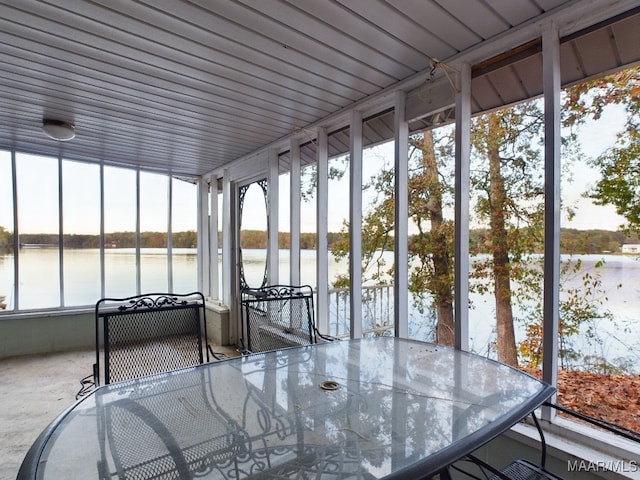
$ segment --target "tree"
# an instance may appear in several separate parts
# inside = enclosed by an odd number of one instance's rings
[[[0,248],[12,250],[13,248],[13,233],[4,228],[5,227],[0,226]]]
[[[481,293],[490,291],[494,293],[496,313],[496,352],[500,361],[513,365],[518,364],[518,351],[515,339],[513,305],[515,301],[522,305],[542,297],[541,270],[532,255],[541,251],[544,228],[543,149],[542,130],[544,119],[540,101],[533,100],[475,117],[472,123],[472,190],[474,210],[473,222],[487,225],[486,229],[477,231],[471,250],[479,259],[472,264],[472,289]],[[453,227],[442,214],[451,192],[440,167],[453,164],[452,134],[436,136],[434,131],[426,131],[411,141],[420,159],[410,170],[410,216],[419,233],[410,238],[410,288],[415,300],[428,300],[437,312],[437,340],[449,344],[442,331],[453,331],[451,266]],[[631,210],[640,203],[640,169],[637,162],[638,130],[638,76],[620,76],[619,93],[613,89],[602,95],[590,106],[580,106],[579,101],[590,89],[581,85],[569,91],[563,112],[563,125],[570,127],[563,139],[563,168],[568,168],[580,152],[575,142],[575,128],[590,114],[595,116],[608,98],[621,103],[622,98],[633,100],[627,108],[631,114],[623,147],[628,162],[619,150],[613,152],[611,167],[623,168],[625,175],[613,188],[602,181],[593,195],[601,201],[617,201],[625,205],[627,217],[640,227],[640,206],[637,212]],[[386,269],[380,252],[392,245],[394,224],[393,211],[393,170],[385,168],[366,185],[378,194],[363,220],[363,271],[373,271],[372,279],[379,279],[393,271]],[[561,306],[564,323],[560,332],[563,341],[577,332],[579,326],[601,315],[597,308],[590,308],[582,302],[570,300]],[[583,237],[575,247],[591,253],[605,242],[612,251],[616,249],[616,239],[591,239]],[[344,226],[342,240],[335,243],[334,254],[345,257],[348,253],[348,225]],[[567,292],[569,299],[586,298],[577,291]],[[597,288],[589,278],[585,278],[584,288]],[[613,172],[602,169],[609,179],[616,178]],[[347,286],[349,279],[345,276],[338,281]],[[615,193],[610,200],[604,195],[609,190]],[[605,166],[605,159],[600,158],[600,165]]]
[[[410,144],[416,149],[421,160],[420,167],[413,172],[409,181],[409,213],[419,233],[411,237],[409,244],[410,257],[419,259],[420,267],[412,270],[410,278],[409,288],[414,297],[427,290],[432,296],[432,302],[436,310],[437,320],[435,329],[437,342],[445,345],[454,346],[455,336],[453,301],[453,222],[445,220],[443,206],[447,192],[451,197],[452,189],[440,175],[440,166],[435,152],[433,131],[424,130],[422,134],[411,137]],[[428,230],[423,226],[426,220],[428,224]]]
[[[597,320],[613,321],[613,314],[604,307],[607,300],[598,269],[594,273],[582,272],[582,260],[562,261],[560,274],[562,283],[570,283],[575,278],[579,279],[578,285],[563,288],[563,295],[559,303],[559,323],[558,328],[560,365],[563,370],[577,367],[584,369],[588,358],[574,348],[574,340],[579,337],[590,345],[603,343],[597,332]],[[543,306],[541,297],[537,295],[529,298],[530,301],[523,304],[525,315],[525,338],[519,345],[519,352],[525,367],[536,368],[540,366],[543,354],[542,335]],[[610,362],[600,359],[597,365],[591,365],[589,370],[603,370],[612,371],[616,369]],[[599,269],[605,264],[602,259],[594,266]],[[539,281],[542,282],[542,274]]]
[[[538,103],[533,101],[477,117],[471,126],[474,151],[472,187],[476,193],[475,221],[488,221],[489,227],[477,246],[479,250],[492,252],[488,258],[474,263],[472,278],[478,291],[493,289],[496,304],[496,350],[500,361],[517,366],[517,352],[513,322],[511,281],[514,276],[523,285],[533,269],[524,259],[539,246],[543,230],[542,163],[539,145],[543,115]],[[452,202],[452,187],[446,180],[453,177],[450,171],[443,174],[442,167],[453,165],[453,131],[443,130],[437,137],[434,131],[425,131],[410,140],[416,154],[412,158],[409,183],[409,213],[411,222],[419,231],[410,238],[410,290],[416,300],[428,300],[436,311],[436,341],[453,345],[453,222],[444,220],[443,209]],[[371,278],[380,279],[383,265],[381,251],[391,244],[394,225],[393,210],[393,171],[385,168],[366,187],[374,189],[378,196],[363,220],[363,251],[365,271],[373,264],[378,265]],[[333,250],[336,256],[348,255],[347,225],[344,227],[344,240]]]
[[[531,265],[526,259],[540,242],[543,230],[542,164],[539,144],[543,115],[538,103],[531,101],[479,116],[474,120],[472,130],[473,160],[472,187],[478,195],[475,205],[476,221],[488,221],[489,227],[479,247],[491,252],[487,259],[474,263],[472,278],[481,281],[474,287],[480,290],[493,289],[496,313],[496,349],[499,360],[510,365],[517,365],[517,353],[512,306],[512,282],[515,276],[521,286],[534,286]]]
[[[410,259],[409,290],[418,309],[423,313],[425,300],[436,310],[436,342],[447,345],[454,345],[453,288],[453,223],[443,215],[444,206],[452,202],[452,187],[445,181],[448,176],[441,173],[446,161],[451,158],[452,137],[449,131],[435,139],[433,130],[425,130],[411,137],[409,192],[408,216],[419,232],[410,237],[408,247]],[[373,280],[379,283],[387,283],[393,277],[393,268],[386,268],[383,253],[393,248],[393,234],[395,227],[394,196],[394,172],[392,168],[384,168],[363,187],[375,191],[376,197],[363,219],[362,230],[363,274],[366,280]],[[336,258],[345,258],[349,253],[348,226],[346,222],[340,234],[340,239],[332,244],[332,251]],[[336,279],[333,286],[342,287],[349,285],[349,275],[342,275]],[[440,143],[444,155],[436,155],[436,143]]]

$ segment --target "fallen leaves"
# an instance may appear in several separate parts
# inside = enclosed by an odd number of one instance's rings
[[[640,375],[604,374],[589,372],[560,370],[558,374],[557,385],[557,404],[594,418],[640,433]],[[540,370],[525,370],[530,374],[540,378]]]

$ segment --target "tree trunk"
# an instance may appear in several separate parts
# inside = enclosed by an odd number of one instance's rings
[[[430,223],[430,232],[432,239],[431,243],[433,247],[432,256],[434,275],[432,291],[437,314],[436,333],[436,342],[443,345],[454,346],[455,336],[453,304],[453,289],[450,264],[451,260],[448,247],[449,243],[443,223],[442,188],[439,177],[438,167],[435,155],[432,132],[424,130],[423,134],[422,147],[422,154],[428,198],[427,206]]]
[[[496,328],[497,332],[496,347],[499,361],[512,366],[517,366],[517,357],[511,300],[509,248],[505,224],[506,210],[506,196],[504,180],[501,170],[501,160],[498,147],[499,141],[495,141],[488,150],[490,169],[490,191],[489,195],[490,213],[490,228],[493,252],[493,273],[495,288],[494,292],[496,304]],[[494,114],[489,114],[489,139],[500,138],[497,133],[499,118]]]

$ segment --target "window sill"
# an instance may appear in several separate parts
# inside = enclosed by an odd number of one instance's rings
[[[9,310],[0,310],[0,319],[5,318],[17,319],[21,318],[46,317],[56,317],[90,313],[94,313],[94,306],[76,306],[72,307],[64,307],[45,309],[17,310],[19,311]]]
[[[590,474],[596,477],[610,479],[640,479],[640,443],[635,442],[595,428],[562,418],[556,417],[552,423],[541,422],[547,445],[547,455],[566,463],[566,478],[579,478],[583,475]],[[521,423],[514,426],[506,435],[532,448],[539,448],[540,437],[536,428],[532,425],[525,423]]]

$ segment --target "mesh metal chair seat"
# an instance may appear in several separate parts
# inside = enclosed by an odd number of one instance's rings
[[[95,385],[107,384],[201,364],[210,359],[207,342],[204,296],[199,291],[187,294],[168,294],[162,293],[148,294],[124,298],[104,298],[98,301],[95,307],[96,360],[93,374]]]
[[[483,473],[483,478],[487,478],[490,480],[563,480],[563,478],[547,470],[546,465],[547,449],[545,435],[534,411],[531,416],[540,436],[541,456],[539,465],[525,459],[516,459],[499,470],[474,455],[467,455],[464,459],[471,462],[480,468]],[[478,476],[472,474],[454,465],[453,468],[457,471],[473,478],[478,478]],[[445,470],[445,477],[450,478],[449,472]],[[486,473],[491,473],[491,477]]]
[[[305,345],[334,340],[332,337],[319,333],[316,327],[314,314],[313,291],[310,286],[271,285],[256,289],[247,288],[242,290],[242,306],[246,331],[246,336],[243,342],[246,352],[261,352],[295,346]]]
[[[562,480],[560,477],[526,460],[521,459],[513,462],[500,470],[501,476],[495,475],[491,478],[496,480],[501,479],[506,477],[510,480]]]

